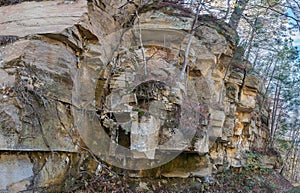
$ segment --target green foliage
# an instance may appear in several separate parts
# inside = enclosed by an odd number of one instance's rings
[[[246,154],[247,160],[245,168],[247,170],[258,170],[263,169],[263,168],[262,164],[260,160],[261,160],[261,155],[259,153],[251,152],[247,152]]]
[[[287,192],[289,193],[299,193],[300,191],[300,186],[296,187],[291,190]]]
[[[284,151],[287,151],[290,147],[290,141],[288,141],[283,139],[277,138],[276,141],[280,148],[281,149]]]

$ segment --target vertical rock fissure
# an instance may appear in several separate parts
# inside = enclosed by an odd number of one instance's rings
[[[194,14],[180,5],[170,1],[166,2],[155,1],[149,5],[138,5],[131,1],[90,1],[79,0],[61,4],[52,4],[53,10],[40,5],[40,12],[54,15],[45,20],[45,15],[37,23],[25,23],[23,27],[25,38],[18,35],[0,36],[1,51],[0,84],[5,84],[5,89],[0,89],[1,120],[0,127],[9,132],[0,135],[2,151],[9,149],[30,154],[34,172],[33,180],[28,188],[33,187],[34,191],[47,190],[53,186],[61,187],[61,178],[69,178],[67,168],[71,167],[69,151],[79,155],[74,158],[79,163],[76,172],[88,171],[94,173],[97,169],[91,165],[89,170],[80,166],[89,154],[98,165],[102,165],[98,158],[114,165],[119,159],[123,163],[115,166],[138,170],[129,172],[133,176],[154,175],[138,166],[159,166],[159,175],[170,177],[187,176],[206,177],[212,175],[213,171],[222,171],[232,167],[236,168],[243,167],[244,160],[243,153],[251,148],[264,148],[268,135],[262,115],[258,114],[253,120],[257,92],[259,93],[258,79],[247,72],[241,64],[243,55],[237,48],[236,32],[223,22],[210,16]],[[25,10],[20,17],[32,19],[35,9]],[[171,160],[159,160],[174,153],[182,154]],[[10,30],[15,21],[0,25]],[[38,2],[26,2],[27,6],[37,6]],[[253,86],[248,85],[248,78],[252,78]],[[32,151],[38,151],[40,155],[31,155]],[[67,16],[55,17],[63,12]],[[22,128],[14,129],[17,124]],[[18,34],[20,30],[11,31]],[[182,50],[184,44],[187,50]],[[268,111],[263,116],[268,117]],[[22,8],[22,3],[17,6]]]
[[[241,101],[241,99],[242,93],[245,85],[246,75],[247,77],[247,72],[248,71],[244,70],[243,75],[242,83],[239,90],[238,95],[238,100]]]

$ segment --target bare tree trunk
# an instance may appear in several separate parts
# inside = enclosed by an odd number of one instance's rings
[[[295,168],[297,165],[297,152],[299,152],[294,150],[293,159],[292,158],[293,162],[292,165],[291,178],[294,179],[295,179],[295,175],[296,177],[295,172]]]
[[[140,18],[136,9],[136,15],[138,20],[139,36],[140,44],[142,52],[143,61],[144,65],[144,74],[147,75],[147,63],[145,53],[145,51],[142,38],[142,32],[140,22]]]
[[[279,60],[277,60],[274,65],[274,67],[270,78],[267,85],[266,90],[263,96],[262,105],[261,103],[261,108],[263,108],[265,100],[267,96],[270,85],[272,80],[274,76],[275,71],[277,66],[277,61]]]
[[[220,104],[223,96],[222,94],[224,86],[225,81],[229,72],[230,67],[235,64],[232,63],[234,63],[238,60],[243,60],[244,52],[244,48],[242,46],[238,46],[235,51],[233,57],[232,57],[227,65],[223,79],[223,83],[221,88],[220,90],[219,101]]]
[[[200,1],[197,7],[197,10],[193,23],[190,33],[187,46],[185,52],[183,64],[182,69],[180,73],[180,79],[183,80],[184,78],[185,72],[187,67],[188,59],[189,52],[193,36],[194,36],[195,30],[197,26],[198,22],[198,18],[200,13],[200,9],[202,4],[202,1]]]
[[[257,19],[256,17],[252,27],[250,38],[248,45],[248,48],[246,52],[245,60],[248,61],[249,59],[252,48],[252,44],[256,30],[257,20]]]
[[[279,127],[279,122],[277,119],[274,131],[274,136],[275,136]],[[282,108],[280,108],[277,118],[278,120],[278,116],[279,118],[282,114]],[[274,138],[274,137],[273,136],[273,138]],[[274,141],[273,142],[274,144]]]
[[[235,7],[230,19],[229,23],[231,27],[235,30],[237,29],[238,25],[244,11],[247,4],[248,4],[249,0],[237,0],[235,4]]]
[[[266,77],[270,76],[269,75],[270,69],[272,65],[274,60],[273,57],[268,61],[270,62],[267,62],[267,64],[263,71],[263,74],[266,74]],[[278,58],[275,63],[275,67],[278,61]]]
[[[277,113],[279,101],[280,91],[281,93],[281,87],[278,79],[276,86],[274,99],[273,104],[272,115],[270,132],[271,136],[270,143],[270,147],[273,147],[274,140],[275,134],[275,125]]]
[[[257,61],[259,57],[259,53],[260,49],[257,49],[256,53],[255,51],[255,58],[253,62],[252,69],[253,70],[254,70],[257,64]]]
[[[229,14],[230,10],[230,0],[227,0],[227,8],[225,16],[224,15],[223,19],[226,20]]]

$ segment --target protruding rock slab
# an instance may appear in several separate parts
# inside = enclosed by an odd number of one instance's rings
[[[125,1],[100,1],[75,0],[71,1],[55,0],[38,2],[32,1],[0,8],[0,151],[24,151],[22,155],[18,157],[13,153],[0,158],[0,167],[7,168],[22,167],[20,175],[3,182],[0,187],[7,191],[22,191],[34,186],[41,189],[61,186],[72,168],[73,160],[83,160],[68,153],[81,153],[81,147],[85,145],[102,158],[108,156],[108,162],[135,169],[145,166],[158,166],[171,156],[173,160],[157,169],[154,176],[185,177],[192,175],[203,177],[222,167],[242,167],[245,163],[243,153],[254,148],[265,148],[268,137],[268,111],[262,107],[262,115],[257,111],[257,99],[263,87],[255,76],[246,76],[242,69],[230,68],[227,75],[227,68],[232,60],[237,40],[235,32],[226,24],[207,16],[201,16],[195,35],[192,39],[188,60],[188,71],[185,81],[178,78],[181,69],[189,37],[188,31],[193,23],[189,14],[163,7],[139,13],[140,23],[135,17],[134,5]],[[267,168],[273,164],[272,160],[265,160]],[[129,22],[134,25],[131,29],[124,30],[124,26],[130,26]],[[13,160],[10,165],[6,156]],[[174,160],[174,151],[179,157]]]
[[[20,4],[9,6],[0,7],[0,35],[12,35],[20,37],[24,37],[30,35],[42,34],[49,33],[58,33],[62,32],[65,28],[71,27],[75,24],[80,22],[84,15],[87,11],[87,0],[70,1],[58,0],[53,1],[31,2],[24,2]]]
[[[0,190],[7,189],[7,188],[15,192],[27,190],[26,185],[29,185],[32,180],[34,175],[33,170],[33,165],[27,155],[7,154],[1,154],[0,157],[0,165],[1,177],[2,175],[0,182]]]

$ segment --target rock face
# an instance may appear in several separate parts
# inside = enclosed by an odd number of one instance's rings
[[[102,159],[115,166],[131,170],[140,170],[156,168],[156,175],[186,177],[191,175],[198,176],[208,176],[213,172],[229,167],[241,167],[247,164],[247,152],[252,149],[264,150],[268,142],[268,112],[266,108],[259,106],[263,85],[256,77],[248,73],[236,51],[237,41],[236,32],[223,22],[207,16],[200,16],[199,25],[192,39],[188,60],[188,68],[184,79],[179,79],[190,30],[193,21],[191,13],[185,9],[169,3],[156,3],[139,8],[138,16],[135,11],[137,4],[120,1],[96,1],[77,0],[71,1],[56,0],[38,2],[32,1],[0,7],[0,107],[0,146],[1,150],[0,167],[5,174],[1,176],[0,191],[46,190],[55,192],[62,189],[62,182],[67,182],[70,175],[79,172],[76,167],[84,163],[88,155],[84,153],[87,148]],[[267,167],[273,167],[268,161]]]

